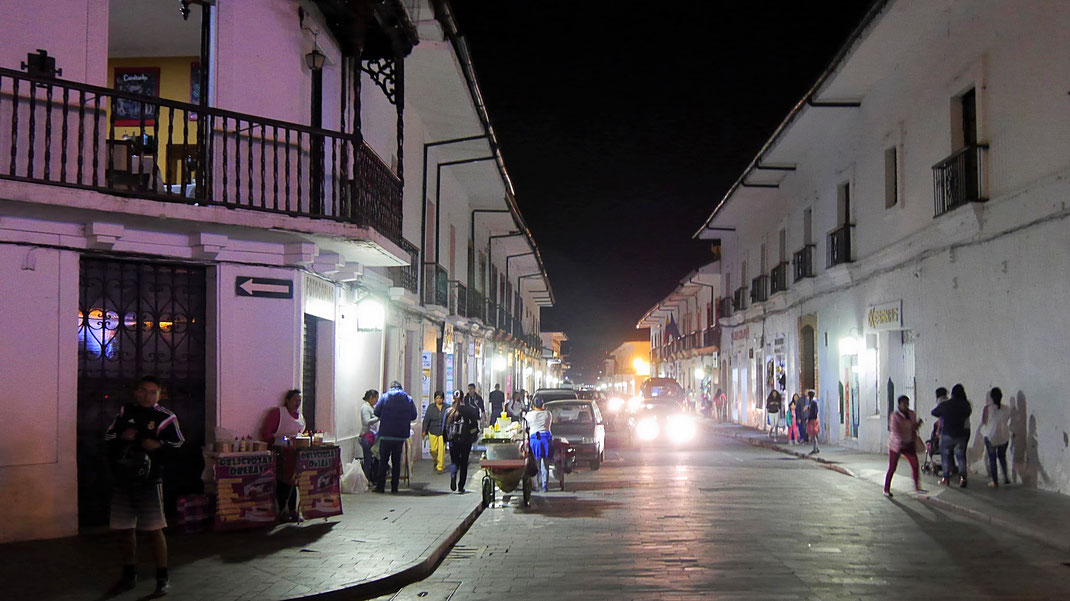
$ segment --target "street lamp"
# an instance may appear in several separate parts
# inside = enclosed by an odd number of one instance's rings
[[[313,71],[321,71],[325,62],[326,56],[322,53],[318,51],[318,48],[314,48],[313,50],[305,55],[305,62],[309,69]]]

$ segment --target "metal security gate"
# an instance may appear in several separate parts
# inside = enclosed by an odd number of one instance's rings
[[[305,313],[303,324],[302,373],[302,413],[306,421],[306,428],[312,431],[316,429],[315,417],[316,413],[316,385],[317,363],[318,325],[321,319]]]
[[[204,465],[200,447],[204,445],[206,368],[205,353],[206,272],[204,267],[102,258],[83,257],[80,264],[77,440],[79,521],[82,528],[107,524],[109,492],[103,440],[105,431],[123,403],[133,401],[134,382],[143,375],[156,375],[162,383],[161,404],[176,413],[186,442],[165,468],[165,497],[171,504],[176,496],[200,489],[200,475]]]

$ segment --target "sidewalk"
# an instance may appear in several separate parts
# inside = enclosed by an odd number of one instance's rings
[[[956,486],[943,486],[938,483],[939,477],[921,473],[922,485],[928,492],[920,494],[914,494],[909,465],[905,460],[901,460],[892,484],[893,494],[912,495],[921,502],[941,510],[958,514],[980,522],[1004,529],[1063,551],[1070,551],[1070,496],[1028,488],[1015,484],[992,489],[987,486],[987,474],[971,474],[969,488],[963,489]],[[790,446],[782,437],[775,442],[769,438],[767,432],[735,424],[709,422],[714,433],[745,440],[751,444],[818,462],[823,467],[882,486],[888,464],[887,455],[863,452],[840,446],[821,444],[819,455],[809,455],[810,445]]]
[[[473,462],[467,494],[449,493],[449,474],[433,474],[428,460],[415,463],[411,489],[402,488],[398,495],[369,493],[342,496],[344,514],[335,518],[310,520],[300,525],[283,525],[270,529],[225,533],[169,534],[171,589],[168,600],[273,601],[302,597],[323,600],[338,598],[359,599],[384,594],[427,576],[481,512],[477,464]],[[114,537],[105,534],[0,545],[0,597],[6,601],[35,600],[100,600],[119,577],[118,549]],[[110,598],[120,601],[146,598],[155,587],[150,547],[139,545],[139,586],[133,591]]]

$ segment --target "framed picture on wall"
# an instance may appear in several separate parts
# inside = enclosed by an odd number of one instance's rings
[[[201,67],[199,61],[191,62],[190,73],[190,98],[189,102],[192,104],[199,104],[201,91],[200,89],[201,81]],[[189,120],[193,121],[197,121],[197,112],[189,111]]]
[[[155,98],[159,97],[160,79],[160,69],[156,67],[133,67],[131,68],[115,68],[114,73],[114,89],[119,92],[142,95]],[[156,105],[116,97],[112,107],[112,118],[116,126],[139,126],[142,122],[148,127],[155,123],[157,109]]]

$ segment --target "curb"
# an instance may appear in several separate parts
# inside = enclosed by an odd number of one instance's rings
[[[1064,552],[1070,552],[1070,540],[1054,536],[1046,532],[980,511],[950,502],[931,495],[915,495],[914,498],[923,504],[968,518],[985,525],[991,525],[1004,529],[1024,538],[1031,539]],[[822,467],[855,478],[859,477],[849,469],[820,458],[785,448],[772,441],[751,437],[739,432],[715,432],[731,438],[749,441],[751,445],[772,450],[817,462]]]
[[[298,597],[303,601],[311,600],[320,601],[355,601],[373,598],[397,592],[406,586],[429,577],[455,545],[467,532],[484,510],[480,497],[478,503],[452,531],[437,542],[426,556],[396,572],[377,578],[363,581],[347,587],[306,596]]]

